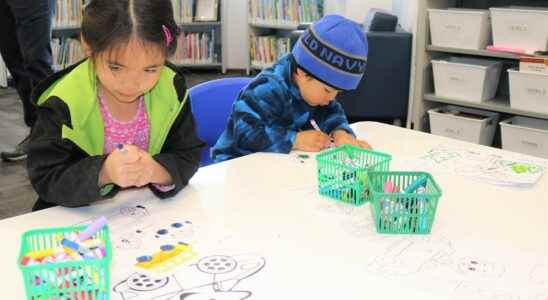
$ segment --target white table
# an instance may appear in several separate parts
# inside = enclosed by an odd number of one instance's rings
[[[114,199],[90,207],[75,209],[57,207],[0,221],[0,236],[3,240],[0,277],[4,299],[24,299],[22,278],[16,264],[21,233],[34,228],[72,225],[102,215],[111,216],[111,231],[115,246],[111,287],[118,289],[111,294],[111,299],[177,299],[186,292],[187,299],[242,299],[252,293],[251,299],[364,299],[371,297],[382,299],[548,299],[548,175],[543,176],[533,188],[521,190],[500,187],[442,172],[432,172],[443,191],[431,235],[422,236],[380,235],[375,233],[368,204],[358,207],[339,204],[318,195],[316,187],[316,164],[313,158],[300,162],[292,155],[260,153],[200,169],[187,188],[172,199],[158,200],[145,190],[123,192]],[[135,292],[128,283],[117,284],[134,272],[129,265],[135,257],[158,241],[153,236],[156,228],[166,228],[173,221],[191,220],[193,230],[178,234],[196,245],[197,261],[216,255],[224,255],[238,267],[227,273],[214,275],[199,270],[200,265],[183,266],[161,289],[145,292]],[[458,145],[481,151],[500,153],[504,151],[372,122],[353,124],[358,136],[368,140],[377,150],[392,154],[391,170],[405,169],[409,166],[406,160],[415,159],[438,144]],[[146,206],[146,213],[140,217],[120,214],[127,211],[139,212],[135,205]],[[135,233],[136,229],[143,229],[146,238]]]

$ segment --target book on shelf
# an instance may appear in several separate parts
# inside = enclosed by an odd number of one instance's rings
[[[198,21],[217,21],[218,19],[218,7],[219,1],[217,0],[196,0],[196,7],[195,20]]]
[[[299,14],[299,24],[307,23],[311,23],[316,21],[320,19],[323,15],[323,0],[299,0],[299,6],[298,10]]]
[[[188,23],[193,22],[193,17],[194,0],[171,0],[173,8],[175,21],[179,24],[184,23]]]
[[[282,56],[290,52],[290,39],[286,37],[270,36],[251,36],[251,49],[250,47],[251,62],[253,66],[262,68],[267,67],[271,65],[275,62]]]
[[[72,38],[66,38],[54,38],[51,43],[53,59],[53,69],[56,71],[61,70],[69,66],[82,60],[85,56],[79,40]]]
[[[323,0],[249,0],[249,17],[250,23],[263,24],[296,26],[303,23],[311,23],[321,18],[323,14]]]
[[[82,9],[83,9],[81,0],[56,0],[55,5],[55,9],[54,14],[52,19],[53,23],[53,28],[74,27],[79,27],[81,23],[82,17]]]
[[[218,57],[215,51],[216,35],[215,28],[210,31],[198,32],[182,32],[178,40],[178,47],[173,59],[176,63],[183,64],[211,64],[218,63]]]

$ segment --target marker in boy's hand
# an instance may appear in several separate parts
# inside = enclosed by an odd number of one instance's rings
[[[298,132],[293,146],[293,150],[300,150],[310,152],[317,152],[322,150],[328,147],[331,143],[331,138],[326,134],[320,131],[314,130],[308,130],[306,131]]]

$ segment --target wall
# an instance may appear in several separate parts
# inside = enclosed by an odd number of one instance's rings
[[[412,0],[413,1],[407,0],[393,0],[392,9],[393,13],[398,14],[399,22],[405,30],[411,32],[415,33],[415,27],[417,12],[417,7],[418,1]]]
[[[363,23],[364,20],[370,8],[378,8],[390,11],[392,10],[392,4],[393,0],[346,0],[346,5],[345,16],[359,23]]]

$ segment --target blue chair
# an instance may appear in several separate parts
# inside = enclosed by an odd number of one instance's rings
[[[211,150],[226,127],[227,121],[232,109],[232,105],[236,99],[241,89],[247,85],[253,78],[249,77],[234,77],[214,80],[202,83],[190,88],[189,93],[193,113],[196,123],[198,135],[207,145],[201,154],[200,166],[206,166],[213,163],[210,154]]]

